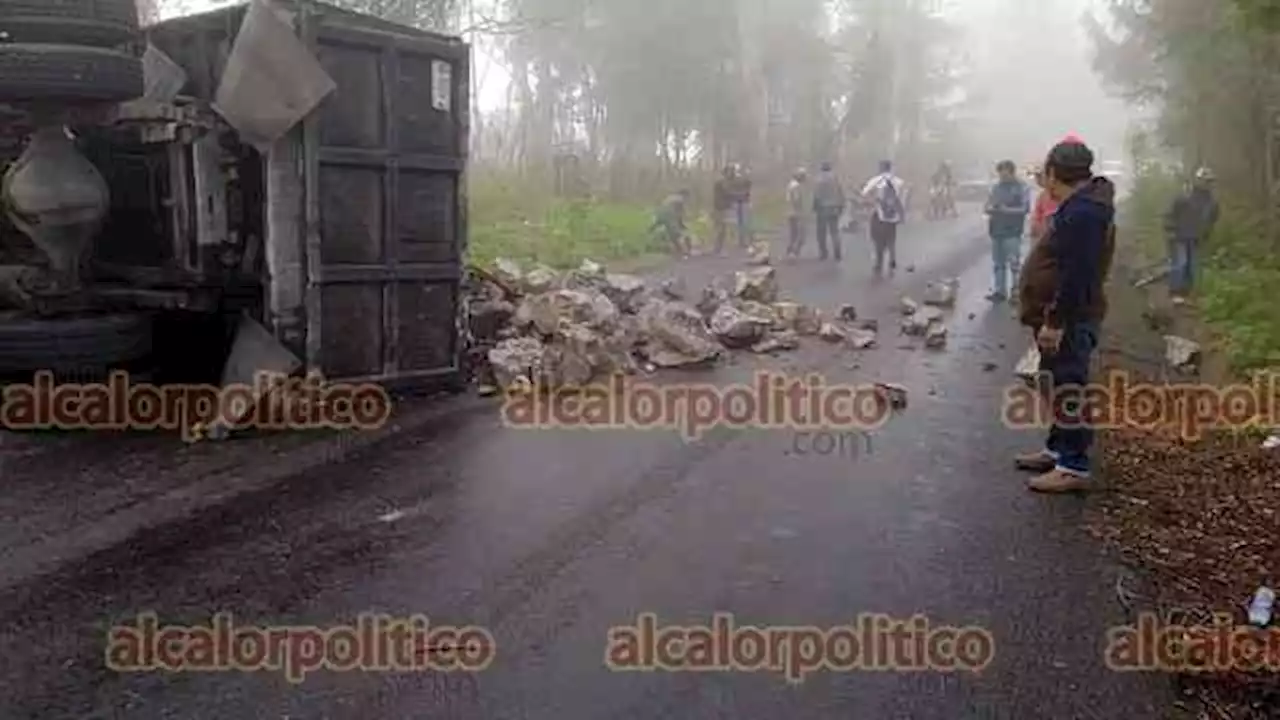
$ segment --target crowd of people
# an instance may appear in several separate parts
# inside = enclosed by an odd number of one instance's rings
[[[1015,467],[1037,474],[1028,485],[1034,492],[1063,493],[1089,489],[1091,435],[1081,394],[1069,390],[1088,386],[1090,366],[1107,308],[1104,289],[1116,244],[1115,205],[1116,187],[1107,177],[1094,173],[1095,154],[1073,133],[1052,147],[1041,166],[1031,169],[1035,187],[1021,179],[1014,161],[1001,161],[985,204],[994,276],[988,301],[1012,303],[1040,353],[1040,370],[1046,401],[1052,403],[1054,420],[1043,448],[1015,458]],[[796,169],[786,189],[787,225],[786,257],[800,257],[812,217],[820,260],[842,260],[841,219],[851,208],[866,214],[876,273],[882,273],[886,259],[890,271],[897,269],[896,232],[905,220],[910,189],[888,161],[884,161],[851,199],[830,163],[823,163],[811,184],[806,169]],[[1217,223],[1219,208],[1212,191],[1214,173],[1201,167],[1188,187],[1174,199],[1166,214],[1170,294],[1176,303],[1184,303],[1191,290],[1198,251]],[[729,224],[735,224],[740,248],[752,244],[750,224],[751,180],[743,168],[728,166],[714,188],[715,253],[722,253]],[[683,217],[690,193],[683,189],[666,200],[654,226],[663,228],[676,253],[690,255]],[[947,214],[953,179],[945,162],[932,177],[931,203],[944,198],[929,214]],[[1028,234],[1031,242],[1027,258],[1022,257],[1023,240]]]
[[[802,168],[795,171],[786,189],[787,231],[787,258],[799,258],[808,237],[811,217],[817,243],[819,259],[840,261],[843,257],[842,233],[858,226],[858,214],[868,215],[870,235],[875,252],[875,271],[882,272],[886,256],[891,270],[897,266],[896,240],[898,227],[906,220],[909,189],[906,182],[894,173],[892,163],[885,161],[851,201],[831,163],[822,163],[816,178],[810,183],[808,171]],[[748,170],[737,164],[725,167],[712,192],[713,254],[723,255],[730,226],[735,229],[738,249],[745,250],[755,244],[751,222],[752,182]],[[673,254],[679,257],[690,257],[693,252],[686,218],[691,194],[688,188],[681,188],[663,200],[650,231],[660,232]],[[849,212],[851,224],[841,227],[841,220]]]

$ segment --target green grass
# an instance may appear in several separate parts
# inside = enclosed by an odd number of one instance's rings
[[[1271,249],[1263,220],[1253,211],[1227,195],[1219,197],[1223,212],[1213,235],[1201,252],[1196,294],[1203,318],[1219,338],[1232,370],[1242,373],[1259,370],[1280,368],[1280,314],[1277,310],[1276,294],[1280,289],[1280,260]],[[1163,213],[1180,186],[1176,178],[1164,173],[1152,172],[1139,177],[1124,209],[1130,221],[1127,231],[1144,257],[1153,262],[1163,258],[1165,237],[1162,225]]]
[[[661,194],[645,201],[577,200],[554,197],[547,189],[510,175],[490,174],[472,178],[470,187],[468,262],[490,267],[497,258],[509,258],[522,263],[543,263],[558,269],[576,267],[585,258],[621,266],[639,264],[664,256],[669,251],[664,239],[649,232]],[[708,193],[695,193],[687,224],[697,246],[706,247],[713,234],[711,220],[706,207],[696,198]],[[766,197],[753,208],[753,224],[760,233],[778,225],[784,211],[780,193],[778,198]],[[711,186],[709,181],[697,185]]]
[[[488,177],[472,181],[470,191],[470,231],[468,261],[488,267],[498,258],[505,257],[524,263],[543,263],[555,268],[575,267],[586,257],[602,262],[646,258],[666,251],[663,241],[649,232],[657,202],[647,203],[557,198],[540,188],[514,178]]]

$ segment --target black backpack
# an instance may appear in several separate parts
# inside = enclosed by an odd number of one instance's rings
[[[902,220],[905,210],[902,202],[891,176],[885,178],[885,185],[882,191],[879,203],[882,219],[888,222],[896,222]]]

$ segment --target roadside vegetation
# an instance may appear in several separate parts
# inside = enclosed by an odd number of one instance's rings
[[[1113,274],[1109,343],[1102,348],[1103,366],[1154,382],[1238,383],[1257,372],[1280,372],[1280,205],[1280,159],[1273,151],[1280,138],[1280,20],[1270,0],[1112,0],[1109,18],[1090,23],[1098,48],[1097,69],[1131,100],[1154,111],[1153,123],[1130,139],[1137,173],[1123,208],[1123,262],[1150,270],[1166,259],[1163,214],[1198,166],[1213,169],[1222,216],[1200,251],[1191,306],[1171,309],[1162,283],[1140,290]],[[1117,583],[1117,595],[1134,612],[1158,612],[1165,624],[1208,626],[1222,613],[1234,624],[1245,623],[1243,609],[1260,586],[1274,586],[1280,540],[1275,531],[1280,502],[1280,451],[1264,448],[1253,429],[1223,426],[1195,441],[1168,427],[1126,427],[1101,434],[1101,467],[1112,492],[1098,497],[1091,527],[1139,571],[1141,591],[1134,595]],[[1190,704],[1188,718],[1271,719],[1280,703],[1280,680],[1275,673],[1220,666],[1209,672],[1165,667]],[[1179,378],[1163,361],[1165,332],[1200,341],[1205,351],[1198,376]]]
[[[686,223],[698,249],[710,250],[714,237],[710,211],[712,176],[655,184],[653,191],[638,199],[639,192],[623,199],[597,195],[592,189],[575,196],[555,192],[550,184],[516,173],[488,169],[475,174],[469,185],[470,230],[468,262],[490,267],[497,258],[508,258],[524,263],[541,263],[561,270],[579,265],[584,258],[630,268],[659,262],[667,256],[667,247],[661,235],[649,231],[658,205],[670,191],[686,185],[693,193]],[[783,219],[783,183],[758,183],[753,200],[753,227],[759,236],[776,231]],[[733,247],[736,241],[731,237],[726,239],[726,247]]]
[[[559,269],[577,265],[584,257],[604,261],[641,258],[662,252],[661,240],[648,231],[655,207],[639,203],[587,198],[558,197],[544,186],[516,175],[490,172],[473,180],[469,189],[470,209],[469,262],[488,267],[499,257],[511,258],[522,263],[539,262]]]
[[[1224,354],[1229,367],[1235,374],[1243,376],[1255,371],[1280,369],[1280,314],[1277,310],[1276,294],[1280,289],[1280,258],[1270,247],[1266,222],[1254,208],[1227,190],[1219,193],[1222,215],[1215,232],[1201,251],[1196,294],[1200,318],[1211,331],[1213,347]],[[1164,214],[1185,181],[1182,172],[1150,165],[1136,179],[1124,209],[1126,220],[1125,236],[1146,267],[1155,266],[1166,260]]]
[[[1280,197],[1280,162],[1266,151],[1280,141],[1280,19],[1269,0],[1115,0],[1109,18],[1089,23],[1098,49],[1096,67],[1113,86],[1132,101],[1157,111],[1156,119],[1140,137],[1135,166],[1140,169],[1128,206],[1129,231],[1152,263],[1164,258],[1161,217],[1173,196],[1198,166],[1210,166],[1219,178],[1216,190],[1223,212],[1218,228],[1200,255],[1196,291],[1197,307],[1234,371],[1243,372],[1280,367],[1280,313],[1276,312],[1275,294],[1280,287],[1280,218],[1271,198]],[[1174,160],[1167,165],[1150,162],[1157,155]]]

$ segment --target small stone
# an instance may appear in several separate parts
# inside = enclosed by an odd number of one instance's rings
[[[919,303],[909,297],[904,296],[900,302],[900,310],[902,315],[907,316],[914,315],[920,308]]]
[[[672,300],[683,300],[687,295],[687,288],[684,282],[681,278],[670,278],[662,282],[660,286],[660,292],[666,298]]]
[[[848,322],[855,322],[857,319],[857,312],[855,306],[849,304],[845,304],[840,307],[838,316],[841,321]]]
[[[999,367],[997,363],[988,361],[984,363],[982,367],[983,371],[988,373],[997,371]]]
[[[792,331],[777,331],[771,333],[764,339],[752,347],[752,351],[758,354],[773,354],[797,349],[801,345],[798,335]]]
[[[831,323],[823,323],[820,329],[819,334],[822,339],[828,342],[836,343],[845,340],[847,336],[844,330]]]
[[[923,300],[924,304],[942,307],[951,307],[955,305],[958,296],[959,284],[958,279],[952,278],[940,282],[930,283],[926,289]]]
[[[1201,346],[1196,342],[1178,336],[1166,335],[1164,339],[1166,343],[1166,359],[1169,365],[1176,370],[1193,371],[1197,368],[1201,353]]]
[[[850,347],[856,350],[863,350],[873,348],[877,343],[877,335],[875,332],[863,330],[855,330],[850,333],[847,341]]]
[[[941,349],[945,347],[947,342],[947,328],[940,322],[933,322],[927,327],[925,341],[926,347],[933,349]]]
[[[875,387],[880,394],[887,399],[891,408],[898,409],[903,409],[907,407],[908,403],[908,389],[903,385],[892,383],[876,383]]]

